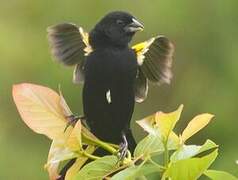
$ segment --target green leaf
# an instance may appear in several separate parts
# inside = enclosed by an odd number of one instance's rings
[[[144,139],[140,141],[136,147],[135,152],[134,150],[134,155],[135,157],[139,157],[143,155],[145,157],[150,156],[153,152],[156,156],[164,151],[164,147],[162,142],[159,136],[149,135],[144,138]]]
[[[205,141],[204,146],[203,144],[200,150],[199,150],[198,154],[211,149],[213,148],[217,148],[219,146],[212,141],[208,139],[207,141],[206,139],[206,143]]]
[[[83,156],[78,156],[75,162],[67,171],[65,178],[65,180],[72,180],[80,169],[85,163],[88,159],[87,157]],[[85,151],[89,154],[92,154],[94,152],[95,148],[94,146],[88,146]]]
[[[153,153],[155,155],[164,151],[164,143],[166,142],[169,150],[173,149],[177,149],[177,148],[179,144],[179,139],[177,135],[172,131],[175,125],[179,118],[183,108],[183,105],[179,105],[181,106],[175,111],[171,113],[168,113],[158,112],[153,115],[146,118],[137,122],[143,129],[149,133],[149,135],[142,140],[137,146],[134,153],[135,156],[138,157],[142,155],[145,156],[149,155]]]
[[[139,176],[141,177],[137,177],[136,180],[149,180],[144,176]]]
[[[175,126],[177,121],[179,120],[183,107],[183,105],[180,105],[178,109],[175,111],[170,113],[166,113],[160,112],[159,111],[158,116],[156,120],[156,126],[160,129],[162,136],[164,139],[165,142],[168,138],[170,134]]]
[[[214,115],[206,113],[205,114],[201,114],[197,116],[192,119],[184,130],[181,137],[183,142],[184,142],[196,133],[205,127],[211,120],[214,116]]]
[[[195,156],[200,153],[201,153],[210,149],[218,147],[218,145],[216,145],[213,141],[209,140],[207,140],[202,146],[192,145],[183,145],[176,151],[171,155],[170,159],[172,162],[176,162],[176,161],[189,158]]]
[[[170,150],[178,149],[178,148],[180,144],[180,140],[178,136],[172,131],[169,136],[167,143],[167,147],[169,151]]]
[[[150,134],[162,136],[164,141],[168,141],[167,140],[171,133],[176,123],[179,119],[183,108],[183,105],[180,105],[178,109],[175,111],[170,113],[158,112],[142,120],[136,122],[142,127],[142,128]]]
[[[137,157],[143,156],[145,157],[150,156],[154,156],[164,152],[164,146],[162,141],[161,136],[150,134],[140,141],[136,147],[134,152],[134,156]],[[179,145],[179,139],[176,134],[172,132],[169,137],[167,145],[168,149],[168,150],[172,150],[177,149],[177,148]]]
[[[75,180],[89,180],[87,179],[94,180],[103,179],[106,175],[115,169],[116,169],[118,160],[119,159],[115,156],[105,156],[100,159],[94,161],[84,166],[78,173],[75,178]]]
[[[144,175],[146,175],[156,172],[160,172],[160,169],[156,166],[152,164],[145,164],[142,166],[134,166],[124,169],[126,170],[121,171],[112,177],[111,180],[135,180],[135,179]]]
[[[164,179],[168,177],[172,179],[173,180],[191,180],[198,179],[204,172],[212,163],[216,158],[218,154],[218,150],[216,149],[211,153],[207,155],[200,158],[197,158],[185,159],[170,163],[168,168],[165,173],[164,172],[163,179]]]
[[[203,173],[211,179],[214,180],[226,180],[224,179],[229,180],[238,180],[238,178],[237,178],[234,176],[228,173],[223,171],[212,170],[208,170]]]
[[[176,162],[176,161],[189,158],[194,156],[198,153],[201,148],[201,146],[193,145],[182,145],[180,148],[171,155],[170,159],[172,162]]]

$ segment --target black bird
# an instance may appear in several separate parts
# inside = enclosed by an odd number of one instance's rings
[[[156,84],[169,83],[172,76],[171,69],[173,50],[173,44],[164,36],[157,36],[131,47],[129,45],[132,38],[137,31],[141,31],[145,27],[133,16],[126,12],[116,11],[108,14],[99,21],[89,34],[85,32],[82,28],[70,23],[65,23],[49,27],[48,30],[48,36],[52,52],[57,61],[66,65],[71,65],[75,66],[73,82],[78,83],[83,83],[83,106],[87,124],[95,135],[102,140],[117,144],[123,142],[125,150],[127,147],[127,142],[125,137],[127,137],[129,150],[133,151],[136,145],[129,125],[134,109],[135,102],[141,102],[146,98],[148,90],[148,80]]]

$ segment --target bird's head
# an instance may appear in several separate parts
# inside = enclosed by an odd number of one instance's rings
[[[115,11],[110,13],[105,16],[98,22],[94,28],[91,33],[93,43],[97,46],[105,45],[118,46],[127,46],[128,44],[131,40],[134,34],[138,31],[142,31],[144,27],[143,26],[135,17],[130,14],[126,12],[119,11]]]

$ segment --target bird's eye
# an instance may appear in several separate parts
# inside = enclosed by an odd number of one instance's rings
[[[124,25],[125,24],[124,21],[120,20],[118,20],[115,22],[119,25]]]

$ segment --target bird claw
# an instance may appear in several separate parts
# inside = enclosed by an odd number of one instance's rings
[[[78,116],[71,114],[73,115],[66,116],[66,117],[68,121],[64,130],[64,133],[66,131],[69,126],[74,126],[79,119],[83,119],[85,117],[83,116]]]
[[[119,146],[119,161],[121,161],[125,159],[128,151],[128,144],[125,134],[122,135],[123,141]]]

